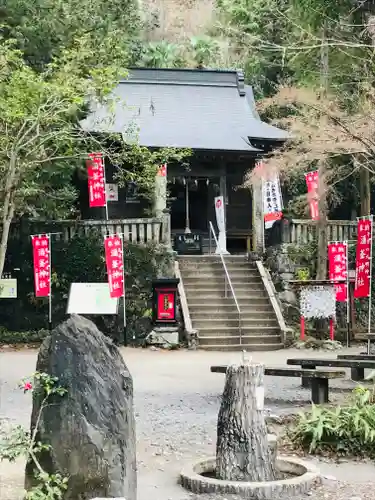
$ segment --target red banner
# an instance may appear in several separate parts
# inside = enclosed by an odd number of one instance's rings
[[[50,279],[51,269],[50,242],[50,235],[41,235],[39,236],[32,236],[33,264],[34,262],[34,274],[35,296],[38,297],[47,297],[50,295],[51,287]]]
[[[311,216],[312,220],[319,220],[318,195],[318,171],[314,171],[306,174],[305,175],[306,182],[307,186],[308,196]]]
[[[159,167],[157,175],[162,177],[166,177],[167,175],[167,164],[165,164],[167,163],[163,164]]]
[[[105,178],[104,161],[102,153],[90,153],[88,156],[89,158],[86,163],[87,163],[88,186],[89,194],[89,207],[102,207],[106,206]]]
[[[346,282],[348,274],[347,246],[347,242],[336,242],[328,244],[329,277],[332,282],[339,282],[335,285],[336,295],[336,301],[347,301],[347,282]]]
[[[354,297],[357,298],[369,297],[371,277],[371,257],[372,219],[362,219],[358,220],[357,231],[356,263]]]
[[[123,257],[123,245],[122,240],[118,234],[104,237],[105,255],[110,293],[111,298],[118,298],[123,296],[124,288],[124,280]]]

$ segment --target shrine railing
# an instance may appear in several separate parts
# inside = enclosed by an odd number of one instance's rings
[[[54,239],[68,241],[76,235],[82,236],[94,231],[103,236],[107,234],[120,233],[124,235],[124,240],[139,244],[155,243],[170,245],[170,227],[169,216],[168,214],[160,218],[119,219],[105,220],[67,220],[46,222],[29,220],[21,223],[14,223],[11,225],[10,236],[15,238],[29,236],[30,234],[55,233]]]
[[[315,221],[300,219],[285,219],[274,225],[268,238],[267,246],[270,246],[281,243],[302,244],[306,244],[315,240],[317,236],[317,225]],[[357,222],[348,220],[329,220],[327,229],[328,235],[328,241],[338,241],[351,240],[355,239],[356,235]]]

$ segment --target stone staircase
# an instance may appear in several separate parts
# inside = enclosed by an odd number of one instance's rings
[[[256,264],[248,261],[245,256],[225,256],[224,258],[241,313],[241,322],[242,344],[240,342],[239,318],[236,306],[231,294],[229,286],[227,286],[228,294],[225,298],[225,273],[219,256],[180,256],[178,260],[193,328],[199,331],[199,347],[208,350],[245,350],[250,351],[277,350],[283,347],[279,325],[274,311],[260,275]]]

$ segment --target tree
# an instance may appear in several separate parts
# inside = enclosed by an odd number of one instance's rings
[[[93,47],[100,47],[110,40],[120,47],[124,58],[122,62],[125,67],[139,53],[141,22],[139,4],[138,0],[114,0],[109,3],[104,0],[36,0],[2,0],[0,8],[0,20],[3,36],[7,39],[13,39],[17,41],[17,46],[24,54],[26,61],[34,67],[40,69],[54,58],[58,57],[62,49],[70,46],[75,39],[80,39],[89,35],[93,42]],[[108,61],[112,58],[111,52],[107,52]]]
[[[118,169],[117,174],[121,184],[129,180],[136,180],[143,188],[151,190],[160,160],[169,161],[180,158],[189,153],[169,149],[153,152],[134,144],[126,144],[120,135],[95,136],[85,133],[80,126],[80,120],[87,114],[89,100],[115,105],[111,98],[111,91],[124,73],[117,64],[116,57],[112,65],[104,65],[107,47],[92,49],[91,40],[86,37],[77,41],[71,49],[61,50],[59,58],[54,59],[41,71],[36,71],[25,62],[22,52],[15,48],[13,42],[0,40],[0,191],[2,200],[0,255],[0,276],[3,271],[11,221],[25,214],[49,218],[53,215],[60,216],[68,214],[76,194],[70,183],[75,168],[81,164],[90,151],[102,151]],[[134,168],[122,167],[132,162]]]
[[[353,102],[351,111],[344,107],[342,100],[332,94],[325,95],[310,89],[289,87],[281,88],[277,94],[271,98],[263,100],[261,104],[262,112],[274,118],[274,123],[290,131],[293,138],[264,162],[270,171],[277,171],[286,179],[303,177],[305,172],[316,168],[320,165],[325,165],[323,181],[320,185],[318,195],[327,205],[337,203],[337,185],[346,179],[364,171],[375,174],[375,91],[365,84],[362,89],[360,96],[352,96]],[[317,279],[324,279],[326,274],[326,244],[318,248]],[[306,207],[306,195],[304,195],[304,206]],[[344,96],[346,103],[350,96]],[[251,179],[257,174],[251,174]]]

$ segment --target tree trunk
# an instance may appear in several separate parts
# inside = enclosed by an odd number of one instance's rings
[[[320,164],[318,172],[318,200],[319,218],[317,222],[317,267],[316,280],[325,280],[327,277],[327,251],[328,239],[327,230],[328,226],[327,213],[327,193],[325,175],[325,164]]]
[[[13,186],[16,175],[16,159],[13,154],[10,159],[9,167],[7,175],[2,213],[1,235],[0,246],[0,278],[2,277],[4,269],[10,226],[14,216],[14,195]]]
[[[276,478],[274,465],[268,442],[266,425],[263,408],[264,400],[264,368],[263,364],[248,363],[241,365],[233,365],[228,367],[227,371],[224,391],[218,417],[217,433],[216,470],[217,477],[222,480],[237,481],[272,481]]]
[[[361,207],[361,211],[360,216],[366,216],[370,215],[371,211],[371,199],[370,182],[369,169],[362,167],[360,170],[360,187]]]

